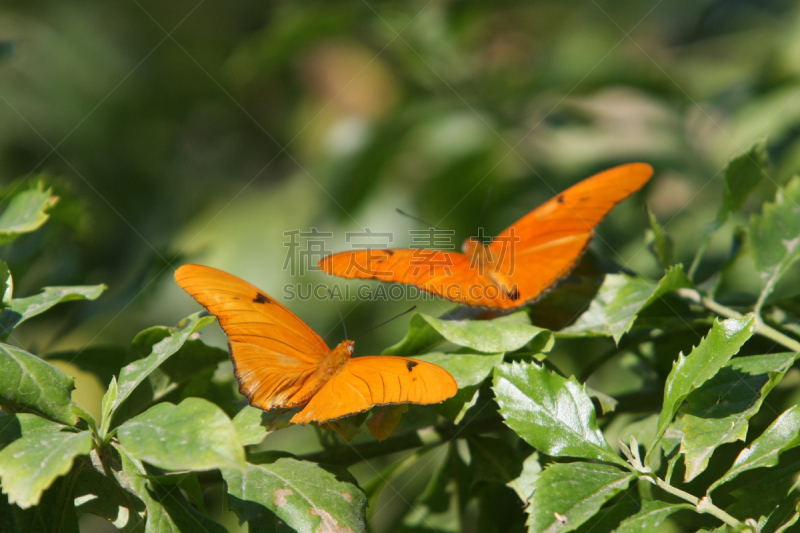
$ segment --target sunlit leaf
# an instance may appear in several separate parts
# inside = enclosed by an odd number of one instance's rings
[[[779,353],[737,358],[730,361],[713,377],[687,397],[687,406],[683,407],[685,425],[681,448],[686,466],[685,482],[691,480],[705,469],[714,450],[721,445],[739,440],[744,441],[748,431],[748,420],[759,411],[765,397],[793,364],[795,353]]]
[[[715,488],[733,479],[741,473],[754,468],[773,466],[777,464],[780,454],[787,450],[800,445],[800,406],[794,406],[781,414],[757,439],[752,442],[751,446],[741,452],[729,470],[709,488],[709,492]]]
[[[24,509],[38,504],[43,492],[50,487],[56,478],[65,474],[71,470],[74,461],[77,456],[88,454],[92,447],[93,441],[91,433],[87,431],[76,432],[67,430],[66,426],[52,422],[44,424],[25,424],[29,429],[22,433],[21,437],[5,447],[0,453],[0,479],[3,493],[8,495],[9,501]],[[17,415],[20,420],[36,415]]]
[[[147,511],[145,516],[147,533],[179,533],[198,530],[210,533],[226,533],[226,529],[196,510],[182,495],[179,491],[172,491],[148,479],[144,465],[134,457],[123,447],[118,447],[123,471],[127,478],[129,487],[145,504]]]
[[[494,390],[500,411],[507,425],[540,452],[555,456],[568,456],[599,460],[620,464],[626,464],[609,446],[595,422],[596,414],[592,403],[583,386],[574,378],[566,379],[534,363],[499,364],[494,371]]]
[[[717,225],[723,225],[730,213],[738,211],[754,189],[758,185],[765,175],[765,171],[769,166],[769,159],[765,141],[758,141],[748,151],[730,160],[725,168],[724,177],[724,190],[723,203],[717,215]]]
[[[757,270],[765,284],[759,302],[763,302],[772,291],[775,285],[784,273],[800,256],[800,177],[796,176],[784,187],[778,191],[774,203],[765,204],[761,215],[753,214],[750,223],[750,245]]]
[[[608,500],[621,491],[636,477],[634,473],[625,471],[610,465],[576,462],[574,463],[555,463],[548,466],[540,475],[536,483],[534,492],[527,506],[529,531],[533,533],[571,531],[593,517]]]
[[[96,300],[107,287],[103,284],[92,286],[52,287],[45,287],[40,294],[18,299],[12,299],[7,307],[3,309],[0,319],[4,328],[4,334],[30,318],[43,313],[58,304],[71,301],[82,300]]]
[[[313,463],[287,458],[281,458],[271,463],[258,465],[247,464],[245,471],[223,467],[222,473],[228,487],[230,507],[236,512],[242,522],[263,518],[264,507],[295,530],[303,532],[330,531],[351,531],[355,533],[366,531],[365,514],[366,498],[359,488],[351,483],[340,481],[333,475]]]
[[[267,435],[267,430],[264,426],[263,417],[266,411],[247,405],[232,420],[233,425],[236,429],[242,441],[243,445],[255,445],[261,443]]]
[[[542,468],[538,452],[534,452],[524,460],[522,464],[522,470],[519,476],[506,484],[516,492],[522,502],[527,502],[534,490],[536,482],[541,474]]]
[[[716,374],[753,334],[755,330],[755,317],[732,318],[721,322],[715,321],[709,333],[687,357],[680,353],[666,381],[663,407],[659,417],[658,428],[654,442],[648,449],[648,453],[661,438],[684,400],[691,393]]]
[[[48,217],[47,211],[56,204],[58,198],[53,196],[50,189],[45,190],[41,183],[37,188],[24,191],[13,196],[9,204],[0,215],[0,244],[6,244],[22,234],[34,231],[47,221]]]
[[[676,265],[667,270],[663,278],[657,283],[645,279],[624,274],[608,274],[588,310],[572,325],[562,330],[559,334],[568,335],[593,333],[612,336],[616,342],[631,328],[639,312],[665,294],[679,288],[691,287],[691,283],[684,272],[682,265]]]
[[[482,355],[478,354],[446,353],[431,353],[414,358],[438,365],[448,371],[455,379],[459,389],[456,395],[439,405],[439,412],[448,418],[458,423],[477,399],[480,384],[491,375],[493,367],[503,361],[503,354]]]
[[[0,403],[18,410],[34,410],[51,419],[71,425],[77,422],[77,418],[70,408],[71,400],[71,392],[74,388],[73,378],[52,365],[21,349],[4,343],[0,343]]]
[[[162,402],[121,425],[116,433],[120,442],[131,455],[137,459],[167,470],[190,470],[199,471],[225,467],[244,468],[244,448],[238,432],[226,414],[214,404],[200,398],[188,398],[178,405]]]
[[[119,374],[117,399],[112,410],[112,414],[150,374],[181,348],[191,335],[214,321],[215,317],[203,316],[201,312],[191,315],[183,320],[174,328],[151,328],[140,333],[134,340],[131,350],[134,360],[122,369]],[[146,341],[159,333],[153,330],[164,331],[164,335],[154,345]]]
[[[549,338],[551,331],[530,325],[519,320],[525,313],[520,313],[488,321],[442,320],[420,313],[415,313],[411,319],[408,333],[401,342],[384,350],[383,354],[400,355],[414,355],[426,353],[445,341],[484,353],[510,352],[520,349],[533,339],[541,336]]]

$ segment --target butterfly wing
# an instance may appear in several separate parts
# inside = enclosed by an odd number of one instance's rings
[[[291,422],[306,424],[313,421],[322,423],[367,410],[374,406],[403,403],[432,404],[441,402],[455,395],[458,389],[455,379],[444,369],[434,364],[402,357],[386,356],[367,356],[350,359],[342,370],[332,378],[315,394],[306,407],[292,418]]]
[[[251,405],[266,410],[278,407],[291,407],[304,404],[322,384],[316,374],[320,361],[331,351],[324,341],[305,323],[285,307],[254,286],[226,272],[200,265],[185,265],[176,270],[175,277],[178,284],[218,319],[228,338],[229,352],[241,393],[247,397]]]
[[[541,205],[497,236],[487,248],[493,264],[480,267],[466,255],[449,251],[402,249],[343,252],[323,258],[318,265],[327,273],[348,278],[372,279],[411,284],[449,300],[473,306],[509,309],[535,299],[571,271],[593,237],[595,228],[615,205],[641,188],[652,176],[652,167],[643,163],[632,163],[607,170],[582,181]]]
[[[571,271],[593,237],[595,228],[611,210],[614,206],[641,188],[651,177],[654,169],[645,163],[633,163],[612,168],[584,180],[544,203],[498,235],[488,247],[492,256],[498,259],[497,272],[513,284],[518,291],[516,299],[501,297],[494,302],[496,307],[511,308],[536,298]]]
[[[470,266],[470,258],[463,254],[449,251],[420,249],[372,249],[338,253],[323,258],[319,263],[319,268],[327,273],[347,278],[372,279],[388,282],[395,282],[415,285],[421,289],[452,301],[473,305],[485,305],[481,300],[475,300],[484,292],[481,288],[493,286],[494,282]]]

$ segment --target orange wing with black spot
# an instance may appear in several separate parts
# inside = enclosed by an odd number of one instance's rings
[[[350,359],[348,340],[332,351],[309,326],[285,307],[252,285],[232,275],[213,268],[197,265],[184,265],[174,273],[177,283],[218,319],[228,338],[229,352],[241,391],[253,406],[266,410],[310,404],[291,420],[296,423],[324,422],[369,409],[374,405],[411,402],[424,404],[437,403],[455,394],[457,390],[454,379],[443,369],[435,365],[398,357],[378,356]],[[355,395],[350,385],[354,385],[363,395]],[[344,391],[341,396],[329,391]],[[316,406],[324,404],[326,409],[311,407]]]
[[[328,420],[340,418],[349,414],[369,409],[374,405],[382,405],[406,403],[427,404],[439,403],[453,396],[458,390],[455,380],[446,370],[434,364],[401,357],[387,356],[367,356],[350,359],[342,371],[329,380],[314,396],[305,408],[292,418],[292,422],[305,424],[313,420]]]
[[[645,163],[632,163],[607,170],[578,183],[540,206],[502,232],[487,246],[473,246],[469,255],[446,251],[401,249],[383,250],[366,250],[339,253],[323,258],[319,264],[321,270],[337,276],[413,284],[424,290],[458,303],[491,308],[510,309],[536,299],[573,269],[594,235],[594,229],[614,206],[641,188],[651,177],[654,169]]]

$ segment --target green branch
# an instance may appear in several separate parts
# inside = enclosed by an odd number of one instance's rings
[[[678,294],[683,298],[691,302],[701,305],[707,309],[727,318],[738,318],[744,315],[711,299],[702,295],[697,291],[693,289],[678,289]],[[755,332],[770,339],[794,352],[800,354],[800,342],[769,326],[757,315]]]

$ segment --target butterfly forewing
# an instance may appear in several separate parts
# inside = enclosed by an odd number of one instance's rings
[[[197,265],[184,265],[175,272],[177,283],[218,319],[229,340],[229,348],[241,392],[249,399],[251,404],[264,409],[303,405],[320,385],[313,378],[321,360],[331,351],[323,340],[308,326],[288,309],[252,285],[234,276],[213,268]]]

